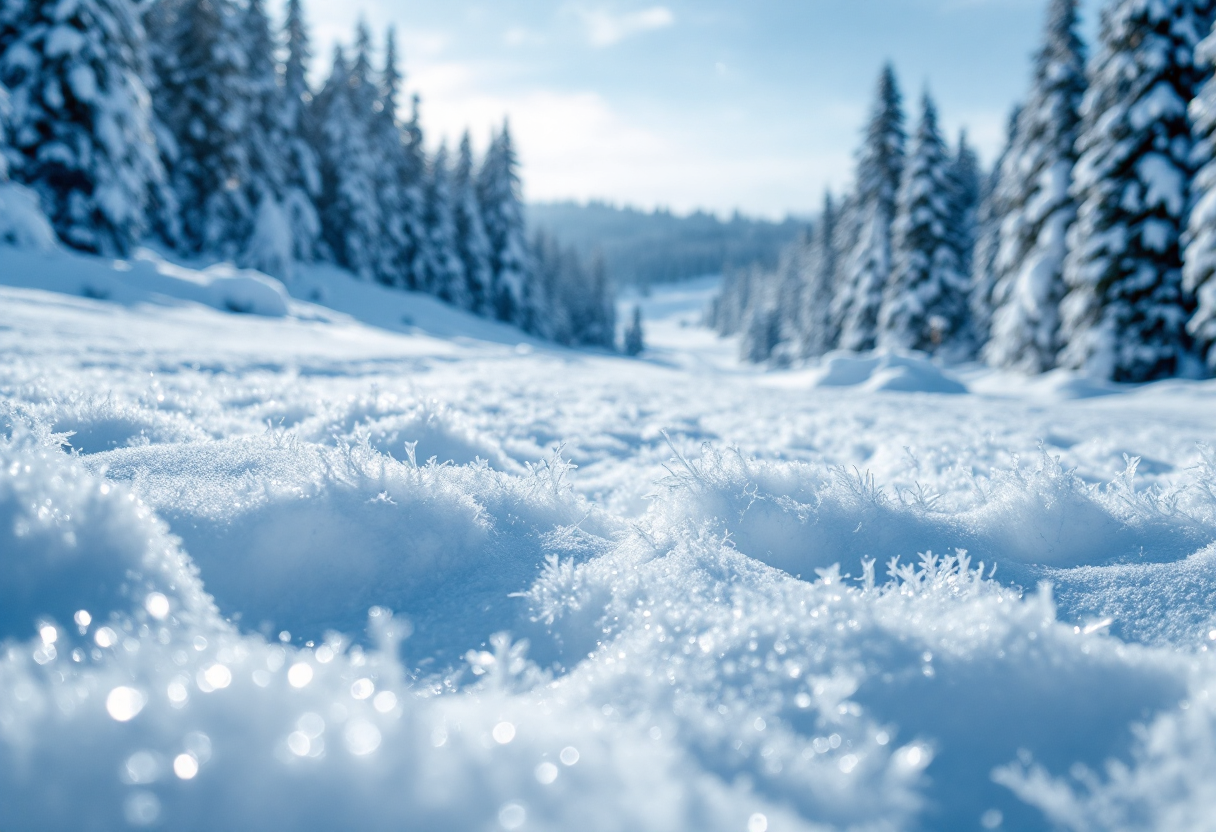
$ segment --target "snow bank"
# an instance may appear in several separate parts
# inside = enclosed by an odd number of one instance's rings
[[[818,371],[813,376],[812,387],[857,387],[869,391],[917,392],[945,394],[967,393],[967,387],[944,372],[928,358],[917,354],[878,353],[867,355],[841,352],[825,356]]]
[[[186,302],[202,304],[222,311],[280,317],[288,314],[290,296],[279,281],[258,272],[237,269],[226,263],[199,270],[176,265],[147,250],[140,250],[130,261],[111,261],[45,246],[43,251],[8,250],[3,253],[5,267],[0,279],[5,285],[59,292],[130,305],[144,303],[171,305]]]

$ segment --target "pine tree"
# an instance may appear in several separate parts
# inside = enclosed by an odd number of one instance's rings
[[[832,196],[829,191],[824,197],[824,204],[818,223],[812,228],[806,260],[805,286],[802,298],[800,348],[801,356],[805,358],[819,357],[831,350],[836,344],[838,333],[834,331],[831,310],[837,279],[837,254],[835,244],[837,229],[837,210]]]
[[[463,263],[458,255],[447,149],[445,144],[440,147],[432,161],[424,192],[424,225],[427,237],[420,272],[424,290],[459,308],[468,308],[467,282]]]
[[[636,357],[644,351],[645,347],[644,333],[640,306],[635,304],[633,308],[629,327],[625,330],[623,348],[624,353],[631,357]]]
[[[378,97],[368,102],[374,111],[371,136],[372,151],[375,162],[375,187],[382,220],[377,256],[377,273],[383,282],[429,292],[426,269],[445,256],[442,252],[433,254],[427,250],[428,232],[424,216],[427,209],[424,192],[428,175],[416,95],[412,100],[410,121],[402,123],[399,118],[401,88],[404,79],[398,67],[394,32],[390,28],[386,41],[384,68],[380,73]]]
[[[311,53],[309,37],[303,15],[302,0],[288,0],[284,34],[286,58],[283,68],[283,85],[281,102],[280,123],[284,138],[283,149],[286,155],[283,207],[291,230],[295,259],[308,263],[322,253],[321,228],[315,202],[320,197],[322,188],[319,161],[307,139],[313,130],[310,118],[310,105],[313,99],[307,76]]]
[[[10,158],[14,153],[8,142],[9,130],[9,123],[11,116],[11,101],[7,88],[0,82],[0,183],[7,183],[9,176]],[[4,21],[0,20],[0,26]]]
[[[1053,0],[1048,13],[1043,45],[1036,56],[1032,88],[1026,105],[1020,110],[1016,145],[1002,162],[998,198],[1005,207],[1000,229],[995,271],[997,307],[994,312],[991,338],[983,352],[988,364],[1036,373],[1052,368],[1058,349],[1059,305],[1065,290],[1063,275],[1067,232],[1077,214],[1070,191],[1080,120],[1079,110],[1085,91],[1084,48],[1078,33],[1077,0]]]
[[[615,350],[616,316],[616,302],[612,284],[608,276],[607,263],[602,253],[597,251],[593,256],[588,268],[589,276],[589,285],[583,294],[586,311],[586,316],[580,336],[582,343]]]
[[[966,318],[967,281],[960,270],[957,247],[958,229],[951,226],[958,219],[954,209],[955,185],[952,175],[952,163],[938,128],[935,104],[926,92],[923,101],[923,113],[909,150],[903,181],[899,192],[894,232],[892,276],[884,294],[879,320],[878,346],[934,352],[954,344],[963,331]]]
[[[838,317],[841,321],[840,347],[852,350],[865,350],[874,347],[877,321],[885,287],[889,281],[892,267],[891,234],[897,196],[904,164],[905,132],[901,98],[893,68],[887,64],[880,77],[877,97],[857,165],[856,182],[857,243],[849,254],[845,281],[841,288]]]
[[[231,0],[174,0],[159,10],[159,20],[154,30],[158,41],[155,53],[157,79],[154,102],[159,119],[173,139],[171,179],[181,210],[182,246],[189,252],[234,257],[240,252],[254,227],[257,196],[251,191],[250,147],[247,141],[255,129],[250,123],[257,110],[249,80],[247,46],[243,41],[245,17]]]
[[[966,275],[971,273],[973,256],[977,233],[978,211],[981,194],[981,168],[978,156],[967,140],[966,130],[960,133],[959,141],[951,164],[952,200],[951,207],[952,215],[951,228],[955,239],[954,243],[961,272]]]
[[[1198,154],[1205,162],[1192,183],[1192,208],[1184,241],[1185,247],[1183,272],[1184,289],[1197,300],[1197,309],[1188,323],[1188,329],[1209,372],[1216,371],[1216,286],[1213,276],[1216,272],[1216,78],[1210,78],[1191,102],[1189,110],[1197,143]],[[1196,60],[1209,69],[1216,64],[1216,30],[1200,43],[1196,51]]]
[[[534,236],[530,251],[531,267],[531,279],[538,285],[545,296],[552,299],[543,328],[546,337],[562,345],[572,345],[576,343],[577,332],[573,312],[564,301],[567,293],[575,290],[584,280],[581,264],[573,251],[560,245],[551,235],[538,231]]]
[[[1079,206],[1063,274],[1068,291],[1061,305],[1062,365],[1118,381],[1146,381],[1186,370],[1188,347],[1185,325],[1189,310],[1183,292],[1179,241],[1186,209],[1192,145],[1187,106],[1207,72],[1194,64],[1195,45],[1212,26],[1212,0],[1120,0],[1103,14],[1099,50],[1090,72],[1091,84],[1083,105],[1074,190]]]
[[[10,137],[16,162],[12,175],[36,191],[60,238],[73,247],[106,254],[123,254],[150,229],[149,213],[162,192],[164,175],[152,132],[150,102],[143,78],[148,68],[143,26],[129,0],[31,0],[7,5],[0,17],[0,80],[11,92]]]
[[[242,13],[241,40],[248,58],[244,81],[249,109],[243,139],[248,149],[248,175],[244,186],[255,209],[252,233],[245,242],[241,260],[242,265],[284,278],[291,276],[297,246],[284,204],[287,188],[287,158],[284,152],[290,145],[283,114],[286,104],[278,79],[278,65],[275,59],[276,46],[269,19],[262,0],[248,0]]]
[[[1001,221],[1008,211],[1004,193],[1000,187],[1001,172],[1004,168],[1016,142],[1017,123],[1021,108],[1015,105],[1007,121],[1005,143],[990,173],[981,179],[981,190],[977,221],[976,245],[973,251],[969,308],[970,354],[982,354],[990,338],[993,309],[1001,304],[996,294],[996,261],[999,250]]]
[[[529,280],[518,163],[508,126],[505,122],[502,131],[494,136],[478,177],[478,198],[490,246],[491,280],[491,303],[495,316],[502,321],[521,323],[531,315],[530,307],[535,307],[540,301],[540,286],[527,298],[525,292]]]
[[[359,106],[365,97],[354,90],[364,82],[350,69],[342,49],[337,47],[335,53],[331,75],[316,99],[316,132],[313,143],[321,162],[322,193],[318,205],[325,242],[335,261],[365,280],[376,276],[376,255],[381,222],[376,190],[376,177],[369,133],[370,104],[366,111]]]
[[[455,225],[457,254],[463,265],[467,282],[466,293],[470,310],[482,315],[489,315],[490,309],[492,275],[490,261],[490,246],[482,219],[477,196],[473,157],[469,135],[467,130],[462,137],[452,181],[452,193],[453,215]]]

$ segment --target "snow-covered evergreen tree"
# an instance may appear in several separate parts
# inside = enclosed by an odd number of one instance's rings
[[[1187,207],[1188,184],[1193,172],[1191,130],[1186,108],[1208,73],[1194,63],[1195,45],[1212,26],[1213,0],[1119,0],[1103,13],[1099,48],[1090,73],[1090,88],[1083,103],[1074,192],[1079,205],[1064,272],[1068,292],[1061,305],[1062,366],[1084,369],[1094,376],[1123,381],[1145,381],[1186,370],[1188,346],[1185,326],[1189,311],[1182,287],[1180,238]]]
[[[490,260],[490,246],[483,221],[477,195],[473,155],[467,130],[462,137],[452,178],[452,196],[453,216],[455,225],[457,254],[463,265],[467,282],[466,293],[470,310],[482,315],[490,314],[492,275]]]
[[[149,213],[165,177],[152,132],[150,103],[143,77],[148,72],[144,28],[130,0],[27,0],[7,3],[0,17],[0,80],[11,92],[10,137],[15,163],[12,175],[36,191],[60,238],[73,247],[108,254],[122,254],[150,228]]]
[[[308,263],[321,253],[321,226],[315,203],[321,194],[321,178],[318,159],[308,140],[312,130],[309,106],[314,99],[307,78],[311,56],[310,41],[303,14],[302,0],[288,0],[283,33],[287,55],[283,67],[283,83],[279,123],[284,136],[285,172],[283,207],[291,231],[295,259]]]
[[[244,79],[249,109],[244,140],[248,148],[248,180],[245,186],[255,210],[252,232],[244,243],[241,264],[283,278],[290,277],[297,247],[284,203],[287,187],[287,170],[289,139],[284,120],[284,91],[279,83],[275,41],[263,0],[248,0],[241,12],[241,40],[247,53],[247,67]]]
[[[597,252],[592,258],[588,270],[588,284],[586,290],[582,295],[582,316],[575,319],[579,321],[580,334],[579,339],[584,344],[611,349],[615,349],[616,317],[615,293],[608,275],[607,264],[603,255]]]
[[[858,235],[856,244],[848,254],[845,279],[839,289],[837,320],[841,320],[839,344],[843,349],[864,350],[874,347],[879,312],[885,287],[889,281],[892,267],[891,234],[897,196],[904,164],[905,131],[901,97],[893,68],[888,64],[881,72],[876,100],[857,164],[855,202]]]
[[[980,201],[977,216],[976,242],[972,257],[971,283],[969,303],[970,315],[968,327],[971,341],[969,351],[971,355],[981,354],[990,337],[992,312],[998,304],[995,294],[996,286],[996,260],[999,250],[1001,221],[1007,210],[1000,184],[1001,173],[1016,141],[1017,123],[1021,106],[1015,106],[1009,116],[1006,128],[1006,139],[991,171],[981,179]]]
[[[721,335],[728,336],[740,332],[744,325],[746,313],[752,302],[752,272],[741,269],[728,269],[723,276],[722,288],[712,302],[705,318],[705,324]]]
[[[7,88],[0,82],[0,183],[7,182],[9,177],[10,158],[14,153],[8,141],[9,129],[9,122],[11,115],[11,100]]]
[[[626,328],[623,338],[623,352],[630,357],[636,357],[645,350],[645,339],[640,306],[635,304],[632,311],[630,325]]]
[[[597,254],[586,264],[573,248],[563,246],[545,232],[537,232],[531,246],[528,290],[540,302],[530,307],[533,317],[525,322],[527,331],[563,344],[615,348],[615,304],[603,257]]]
[[[157,20],[153,30],[158,41],[155,52],[157,79],[154,102],[159,119],[172,137],[171,180],[181,208],[182,243],[187,251],[233,258],[241,252],[254,227],[257,203],[255,174],[251,168],[250,141],[258,131],[252,122],[258,111],[249,72],[247,18],[232,0],[165,0],[154,9]]]
[[[994,267],[995,289],[991,336],[982,353],[987,364],[1035,373],[1052,368],[1058,351],[1059,306],[1065,290],[1063,275],[1067,232],[1076,216],[1076,207],[1070,192],[1080,121],[1080,108],[1086,87],[1083,44],[1078,34],[1077,0],[1051,0],[1042,46],[1036,56],[1031,92],[1019,114],[1016,143],[1001,163],[998,201],[1004,206]]]
[[[981,198],[981,167],[978,156],[968,141],[965,129],[961,134],[951,165],[952,193],[952,213],[951,230],[954,235],[960,270],[963,274],[970,274],[977,231],[979,202]]]
[[[749,304],[744,313],[740,344],[740,358],[750,363],[768,362],[781,342],[781,315],[771,280],[766,280],[766,275],[758,270],[753,270],[750,277],[753,287]]]
[[[1185,237],[1183,276],[1185,289],[1197,302],[1197,308],[1187,326],[1197,350],[1211,372],[1216,370],[1216,283],[1216,271],[1216,78],[1210,78],[1190,104],[1189,110],[1197,143],[1197,157],[1205,161],[1192,183],[1192,207]],[[1196,59],[1209,69],[1216,64],[1216,30],[1200,43],[1196,51]]]
[[[458,254],[447,148],[442,144],[431,163],[424,190],[424,224],[426,240],[420,265],[420,279],[424,290],[455,306],[468,309],[469,303],[467,282],[463,263]]]
[[[370,103],[366,110],[360,106],[367,96],[354,90],[365,81],[353,72],[339,46],[335,51],[332,71],[329,78],[315,100],[316,113],[314,146],[321,162],[322,192],[318,205],[324,239],[336,262],[365,280],[377,276],[376,254],[381,228],[381,219],[376,187],[376,171],[369,133]]]
[[[838,258],[835,243],[837,231],[837,208],[830,192],[825,194],[823,208],[818,221],[811,230],[805,264],[804,289],[801,300],[799,352],[802,358],[811,358],[823,355],[835,346],[838,336],[834,329],[831,313],[831,303],[835,294]]]
[[[517,159],[508,126],[505,122],[502,131],[494,136],[478,177],[478,199],[490,246],[490,258],[492,275],[491,304],[496,318],[504,321],[521,323],[530,315],[525,296],[526,286],[529,281],[525,231]],[[539,291],[530,298],[533,306],[539,301]]]
[[[898,196],[893,245],[893,270],[884,295],[878,323],[878,346],[934,352],[954,345],[963,333],[966,320],[967,281],[960,269],[957,244],[958,230],[952,226],[956,220],[953,163],[940,134],[935,106],[927,92],[923,100],[923,113],[909,148],[903,180]]]
[[[375,187],[382,225],[377,245],[376,270],[381,281],[429,292],[427,270],[446,257],[446,252],[428,252],[429,233],[424,215],[427,210],[424,192],[427,176],[427,163],[423,149],[423,137],[419,119],[419,102],[416,96],[412,99],[410,120],[402,123],[399,112],[403,76],[398,66],[394,32],[390,29],[387,36],[383,69],[380,73],[377,94],[367,102],[372,111],[370,140],[374,159]]]

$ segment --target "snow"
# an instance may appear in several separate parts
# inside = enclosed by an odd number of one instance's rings
[[[643,309],[647,348],[639,359],[553,347],[414,293],[389,290],[326,267],[299,266],[287,283],[223,265],[194,269],[143,251],[127,262],[0,247],[0,724],[0,828],[65,829],[839,830],[1211,828],[1216,750],[1216,456],[1210,448],[1216,383],[1179,380],[1121,387],[1058,371],[1033,379],[967,364],[947,369],[919,354],[830,355],[812,368],[767,372],[737,363],[737,344],[697,325],[717,282],[710,278],[620,300]],[[258,315],[232,312],[251,296]]]
[[[37,195],[23,186],[0,179],[0,244],[46,251],[53,249],[56,244],[54,232],[39,208]]]

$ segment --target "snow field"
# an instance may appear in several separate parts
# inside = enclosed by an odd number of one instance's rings
[[[197,302],[105,302],[0,286],[4,441],[0,449],[0,827],[45,829],[206,828],[805,830],[1207,828],[1216,799],[1207,775],[1216,759],[1214,473],[1209,454],[1211,384],[1180,383],[1089,391],[1061,379],[1029,383],[965,368],[950,375],[916,358],[884,357],[835,387],[816,381],[845,367],[762,375],[725,363],[697,330],[675,324],[696,309],[654,297],[650,360],[638,361],[503,342],[499,330],[392,335],[293,299],[284,318],[224,314]],[[952,395],[875,387],[875,374],[907,366],[970,390]]]

